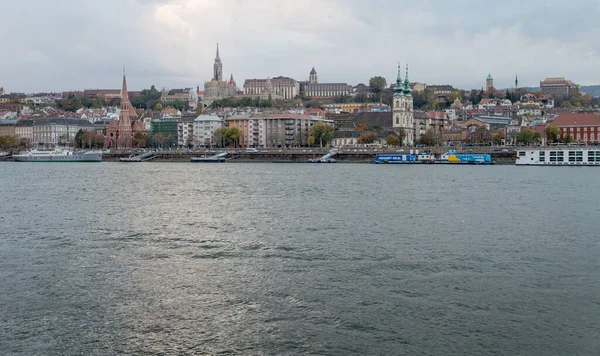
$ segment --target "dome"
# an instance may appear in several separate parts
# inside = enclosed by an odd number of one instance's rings
[[[486,81],[487,80],[493,80],[493,79],[491,75],[492,74],[488,74]]]

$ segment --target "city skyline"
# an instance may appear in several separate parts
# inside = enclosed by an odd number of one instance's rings
[[[563,76],[581,85],[600,84],[600,76],[594,71],[600,64],[600,41],[592,21],[600,12],[600,5],[586,0],[573,5],[548,0],[543,7],[511,0],[482,7],[476,1],[461,1],[452,4],[435,1],[401,3],[385,0],[374,1],[367,5],[357,1],[332,0],[325,2],[310,0],[300,3],[282,0],[276,2],[265,0],[246,3],[230,0],[220,2],[197,0],[110,0],[100,3],[68,0],[56,5],[34,0],[26,0],[21,3],[8,3],[0,16],[7,29],[0,36],[8,54],[0,57],[0,65],[3,70],[0,85],[10,92],[65,91],[86,88],[113,88],[120,77],[122,65],[126,65],[131,90],[139,90],[151,86],[174,88],[201,85],[212,78],[215,45],[219,42],[223,67],[223,78],[233,74],[240,88],[244,79],[284,76],[306,81],[313,65],[323,82],[367,83],[370,77],[380,75],[393,83],[397,60],[411,65],[411,80],[431,84],[450,84],[461,89],[484,88],[486,76],[491,73],[497,88],[512,87],[517,73],[520,86],[536,86],[546,77]]]

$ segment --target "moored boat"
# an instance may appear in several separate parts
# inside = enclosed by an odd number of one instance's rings
[[[537,149],[519,150],[517,153],[517,159],[515,163],[517,165],[555,166],[600,166],[600,149],[565,148],[552,148],[550,149]]]
[[[74,151],[57,148],[56,149],[47,151],[34,149],[21,153],[13,155],[13,160],[19,162],[102,162],[102,151]]]
[[[423,153],[419,154],[418,150],[414,153],[411,149],[411,153],[387,153],[377,154],[375,160],[371,163],[378,164],[477,164],[490,165],[495,163],[489,154],[458,154],[455,150],[451,150],[437,157],[431,153]]]

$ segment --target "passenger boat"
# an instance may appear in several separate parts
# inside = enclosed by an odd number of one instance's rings
[[[600,166],[600,149],[562,148],[557,148],[555,149],[549,149],[541,150],[537,149],[525,150],[521,150],[517,152],[517,156],[516,165],[556,166]]]
[[[456,153],[456,150],[451,150],[437,157],[433,154],[429,153],[423,153],[419,154],[418,150],[413,153],[412,149],[410,153],[387,153],[377,154],[375,160],[371,163],[378,164],[481,164],[488,165],[495,164],[495,161],[492,161],[490,154],[478,154],[474,153],[462,154]]]
[[[21,153],[13,155],[13,160],[19,162],[102,162],[102,151],[74,151],[57,148],[56,149],[47,151],[34,149]]]

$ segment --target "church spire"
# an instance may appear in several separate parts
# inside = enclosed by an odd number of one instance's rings
[[[222,72],[222,64],[219,53],[219,47],[217,42],[217,46],[216,57],[214,63],[214,75],[213,80],[218,81],[223,81]]]
[[[123,80],[121,94],[122,99],[121,101],[122,103],[128,101],[129,101],[127,87],[126,79],[125,66],[123,69]]]
[[[406,72],[404,84],[404,91],[405,95],[411,95],[412,90],[410,86],[410,83],[408,73],[408,63],[406,66]]]
[[[516,73],[515,80],[515,89],[518,88],[518,76]]]
[[[394,87],[395,93],[394,95],[403,95],[402,77],[401,76],[401,67],[399,62],[398,64],[398,70],[396,82],[396,86]]]

